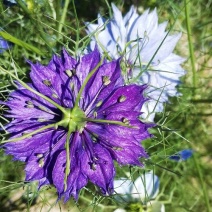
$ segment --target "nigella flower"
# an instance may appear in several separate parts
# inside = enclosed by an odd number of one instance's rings
[[[118,60],[107,62],[101,58],[99,51],[96,48],[94,51],[81,57],[77,60],[70,56],[63,49],[61,57],[55,55],[48,65],[44,66],[38,63],[33,65],[30,61],[31,67],[30,77],[32,82],[28,84],[19,81],[17,90],[10,94],[9,100],[5,103],[1,102],[10,108],[6,116],[14,119],[6,126],[6,130],[11,134],[11,139],[3,141],[3,146],[7,154],[13,155],[14,159],[26,162],[26,181],[31,181],[38,180],[40,186],[52,184],[56,187],[59,197],[64,196],[65,202],[72,196],[77,199],[80,190],[90,181],[94,184],[99,187],[102,194],[107,195],[113,193],[113,180],[115,175],[114,160],[121,165],[128,165],[142,166],[139,158],[148,156],[140,142],[145,139],[151,137],[147,129],[153,125],[143,123],[139,120],[140,110],[145,100],[142,94],[147,85],[124,85]]]
[[[114,188],[115,198],[119,200],[122,203],[126,202],[128,206],[131,201],[131,203],[135,202],[139,203],[140,202],[145,207],[147,207],[147,211],[156,211],[160,212],[165,211],[165,209],[164,205],[159,202],[154,200],[157,196],[159,192],[159,180],[158,176],[153,174],[152,172],[148,172],[148,173],[143,174],[137,178],[134,182],[131,180],[126,178],[122,178],[114,181]],[[137,207],[142,207],[142,206],[138,204]]]
[[[122,55],[126,69],[124,73],[126,83],[133,82],[140,84],[149,84],[149,86],[145,93],[152,99],[146,103],[142,109],[143,114],[143,118],[147,118],[150,122],[154,120],[155,112],[159,112],[163,111],[163,103],[168,101],[168,97],[179,95],[176,88],[180,81],[179,78],[185,73],[180,64],[185,60],[177,55],[172,53],[176,44],[180,38],[181,34],[168,35],[166,30],[167,22],[159,24],[156,9],[151,12],[147,9],[140,17],[136,11],[136,7],[132,6],[128,13],[123,18],[120,10],[112,3],[113,17],[109,20],[104,19],[100,14],[98,17],[98,24],[93,24],[87,23],[87,32],[93,36],[90,48],[93,49],[96,44],[100,47],[102,53],[109,56],[111,58],[118,58]]]
[[[159,191],[159,178],[151,172],[148,172],[138,177],[134,182],[131,180],[126,178],[122,178],[114,181],[114,190],[117,196],[127,201],[140,200],[143,202],[146,202],[150,200],[150,199],[154,199],[157,195]]]
[[[175,154],[170,156],[169,159],[173,160],[178,162],[187,160],[188,159],[193,155],[193,150],[189,149],[185,149],[181,151],[179,151],[179,152]]]
[[[0,55],[2,53],[9,48],[9,46],[8,42],[1,37],[0,38]]]

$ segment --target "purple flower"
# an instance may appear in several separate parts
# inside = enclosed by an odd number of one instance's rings
[[[39,180],[39,187],[48,184],[53,184],[56,188],[60,199],[63,195],[66,202],[72,195],[77,201],[79,192],[89,181],[99,187],[103,195],[108,195],[113,193],[113,183],[115,172],[113,161],[117,161],[121,165],[129,165],[142,166],[139,158],[148,156],[140,142],[151,136],[148,132],[148,128],[154,125],[142,123],[139,119],[141,107],[146,100],[142,94],[147,85],[131,85],[125,86],[121,74],[119,59],[108,63],[102,59],[97,49],[92,52],[83,56],[77,60],[72,57],[63,49],[61,57],[55,55],[48,65],[44,66],[38,63],[34,64],[30,62],[31,68],[30,76],[32,83],[26,84],[22,82],[18,83],[18,89],[10,94],[9,100],[5,103],[1,102],[10,108],[6,116],[14,119],[6,126],[6,130],[10,133],[11,138],[2,142],[7,154],[13,155],[14,159],[26,162],[25,173],[26,171],[26,181]]]
[[[179,162],[180,161],[184,161],[190,158],[193,154],[193,150],[189,149],[185,149],[181,151],[179,151],[179,152],[175,154],[170,156],[169,159]]]
[[[2,53],[9,48],[9,46],[8,42],[1,37],[0,38],[0,55]]]

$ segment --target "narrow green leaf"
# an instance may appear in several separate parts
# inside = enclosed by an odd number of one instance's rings
[[[43,55],[45,52],[40,51],[39,49],[23,41],[22,41],[15,37],[5,32],[1,31],[0,32],[0,36],[4,38],[4,39],[20,46],[30,51],[32,51],[40,55]]]

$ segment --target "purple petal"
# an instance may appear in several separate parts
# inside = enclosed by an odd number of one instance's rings
[[[115,171],[113,163],[113,161],[109,152],[102,146],[98,144],[94,144],[93,147],[93,153],[96,161],[92,161],[91,158],[92,157],[90,152],[89,151],[85,151],[81,159],[81,168],[83,173],[87,176],[89,180],[99,187],[100,187],[101,192],[106,195],[107,194],[111,194],[113,191],[113,180],[115,175]]]
[[[142,94],[146,86],[130,85],[128,86],[119,87],[106,101],[105,101],[97,112],[98,113],[102,113],[106,115],[107,114],[111,112],[126,111],[131,111],[140,110],[141,107],[146,100],[143,98]]]
[[[113,90],[122,85],[123,85],[123,79],[121,75],[121,71],[120,67],[119,60],[115,61],[111,61],[113,62],[103,64],[99,69],[99,71],[94,75],[91,78],[85,88],[86,92],[86,96],[87,94],[88,96],[86,107],[87,115],[95,106],[95,105],[99,99],[106,99],[113,91]],[[108,80],[103,80],[106,79]]]

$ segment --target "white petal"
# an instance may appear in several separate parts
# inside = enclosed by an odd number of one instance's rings
[[[158,201],[151,201],[147,203],[147,208],[148,206],[147,211],[148,212],[165,212],[165,208],[164,204],[163,204]]]
[[[132,195],[133,199],[137,199],[143,201],[141,202],[145,201],[146,202],[147,200],[155,198],[159,191],[159,178],[155,175],[153,175],[150,171],[149,173],[145,173],[145,174],[137,178],[132,187],[133,187],[131,193],[132,191]]]
[[[129,201],[131,200],[131,195],[132,181],[128,179],[124,178],[122,178],[118,180],[114,180],[114,194],[116,194],[115,197],[117,200],[122,201],[124,200]]]
[[[113,211],[115,212],[127,212],[125,209],[119,208],[115,210]]]

